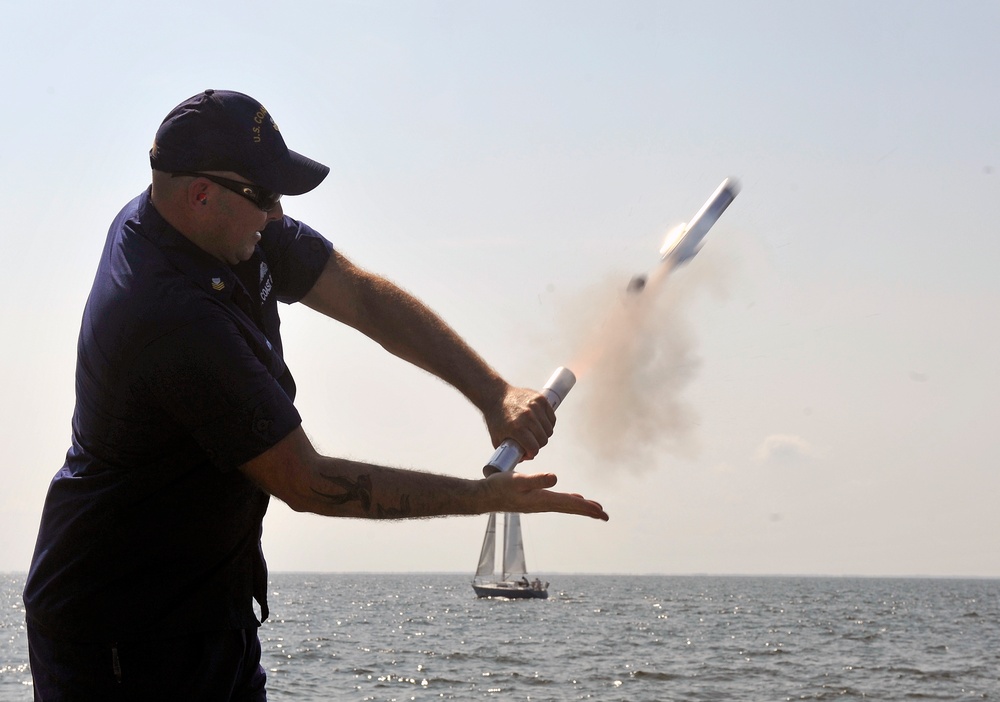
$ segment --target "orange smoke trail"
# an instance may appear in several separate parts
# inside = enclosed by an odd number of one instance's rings
[[[650,311],[655,305],[659,291],[671,270],[671,266],[665,262],[655,268],[646,281],[641,291],[630,293],[626,296],[621,305],[612,310],[599,328],[593,330],[592,336],[569,367],[573,369],[578,378],[582,378],[607,361],[609,356],[616,357],[627,354],[627,349],[634,341],[635,336],[643,331],[648,323]]]
[[[578,443],[603,467],[610,465],[636,473],[656,468],[664,452],[688,457],[698,450],[693,434],[698,419],[693,410],[682,398],[682,391],[694,376],[699,365],[694,353],[693,339],[681,314],[684,297],[683,286],[666,286],[671,270],[668,265],[662,264],[653,271],[641,292],[625,295],[608,296],[613,305],[594,327],[570,367],[581,381],[578,385],[580,397],[573,402],[582,415],[574,428]]]

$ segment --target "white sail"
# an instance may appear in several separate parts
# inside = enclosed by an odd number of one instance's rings
[[[476,578],[483,577],[493,577],[495,566],[495,513],[490,513],[487,528],[484,538],[476,574]]]
[[[505,518],[504,547],[503,558],[503,581],[518,579],[527,573],[524,551],[520,527],[519,514],[515,513],[506,513]]]

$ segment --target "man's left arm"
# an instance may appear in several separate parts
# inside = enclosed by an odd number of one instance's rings
[[[301,300],[307,306],[358,330],[395,355],[435,375],[459,390],[483,413],[494,447],[510,437],[525,449],[526,458],[532,458],[547,442],[555,424],[555,413],[545,398],[535,391],[510,385],[473,350],[459,335],[421,301],[384,278],[362,269],[334,250],[313,287]]]

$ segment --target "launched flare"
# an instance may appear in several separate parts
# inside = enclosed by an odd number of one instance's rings
[[[739,192],[740,188],[738,182],[732,178],[726,178],[688,224],[682,224],[669,231],[659,252],[661,265],[665,266],[667,271],[691,259],[700,251],[702,240]],[[639,293],[645,288],[647,280],[646,276],[639,275],[632,278],[626,290],[630,293]]]
[[[703,238],[735,198],[739,191],[739,185],[734,179],[726,178],[698,212],[689,224],[679,227],[668,234],[660,251],[661,261],[671,263],[675,266],[685,262],[694,256],[700,249]]]

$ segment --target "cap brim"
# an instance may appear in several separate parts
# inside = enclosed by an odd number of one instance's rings
[[[255,174],[245,174],[256,184],[271,191],[287,195],[298,195],[306,193],[317,187],[329,173],[329,167],[306,157],[293,151],[288,150],[288,159],[279,164],[272,164],[268,167]]]

